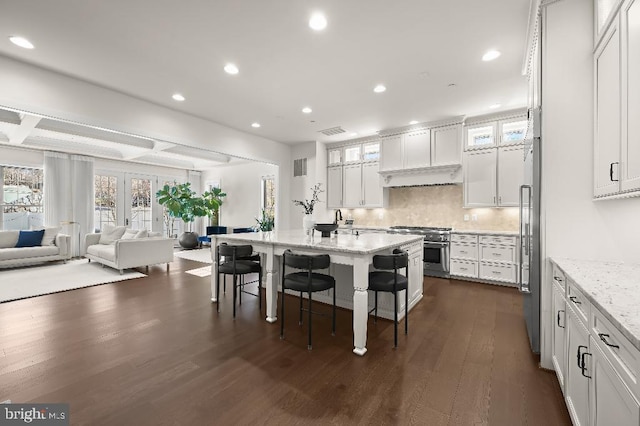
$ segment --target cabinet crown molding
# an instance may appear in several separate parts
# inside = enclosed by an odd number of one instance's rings
[[[426,131],[433,128],[461,124],[464,122],[465,116],[457,116],[441,120],[420,123],[413,125],[409,125],[391,129],[383,130],[378,133],[380,137],[384,137],[402,134],[410,133],[416,131]]]
[[[524,115],[526,117],[528,109],[525,107],[521,108],[505,111],[494,113],[471,117],[467,117],[464,122],[464,125],[467,126],[486,123],[501,120],[511,119],[520,117]]]

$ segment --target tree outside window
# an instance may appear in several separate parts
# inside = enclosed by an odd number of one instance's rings
[[[2,178],[0,189],[2,196],[0,200],[0,219],[1,229],[12,230],[29,229],[33,226],[42,226],[44,219],[43,194],[43,169],[8,166],[0,166],[0,171]]]

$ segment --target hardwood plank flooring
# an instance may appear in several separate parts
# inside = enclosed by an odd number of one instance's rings
[[[399,348],[393,349],[393,324],[387,320],[368,321],[368,353],[363,358],[352,354],[352,312],[338,309],[336,337],[331,336],[331,318],[313,316],[313,351],[307,351],[307,325],[298,326],[297,302],[292,297],[287,306],[284,341],[279,339],[280,323],[268,324],[258,309],[257,299],[245,296],[233,321],[231,290],[221,297],[220,313],[210,301],[209,277],[201,278],[183,272],[203,264],[177,258],[168,274],[162,266],[152,267],[148,277],[0,304],[0,401],[27,402],[69,402],[72,425],[332,424],[509,425],[570,425],[570,421],[555,374],[538,368],[538,358],[529,351],[520,294],[513,289],[461,281],[425,278],[424,298],[409,315],[409,336],[402,334],[403,324],[399,325]],[[317,304],[314,309],[330,312],[329,306]]]

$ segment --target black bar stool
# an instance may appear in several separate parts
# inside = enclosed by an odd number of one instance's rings
[[[314,255],[293,254],[290,250],[286,250],[283,254],[281,319],[281,329],[280,338],[284,340],[284,313],[285,289],[290,289],[300,292],[300,317],[299,324],[302,324],[303,314],[303,301],[302,296],[304,292],[308,293],[308,349],[312,350],[312,313],[325,315],[320,313],[312,311],[312,293],[315,292],[333,289],[332,330],[332,335],[335,335],[336,321],[336,303],[335,278],[329,275],[313,272],[314,270],[325,269],[330,266],[330,258],[328,254]],[[285,275],[285,267],[300,269],[305,271],[293,272]]]
[[[217,248],[217,258],[218,272],[216,278],[216,290],[217,310],[219,311],[219,284],[220,273],[225,275],[224,285],[226,291],[226,275],[233,275],[233,316],[235,319],[236,313],[236,302],[237,294],[240,293],[240,305],[242,300],[241,294],[244,293],[259,297],[259,308],[261,312],[262,299],[261,295],[262,269],[260,262],[260,256],[257,254],[253,254],[253,249],[251,245],[229,245],[226,243],[220,243]],[[244,275],[252,273],[258,273],[258,293],[256,294],[246,291],[244,286],[253,282],[244,283]],[[237,280],[238,276],[242,277],[239,284]]]
[[[394,347],[397,347],[397,327],[398,323],[397,300],[399,291],[405,290],[405,335],[408,334],[408,253],[399,249],[395,249],[391,255],[374,255],[373,260],[374,267],[380,271],[373,271],[369,273],[369,290],[375,291],[375,306],[369,313],[374,312],[374,322],[377,322],[378,292],[389,292],[394,294]],[[405,268],[406,277],[398,273],[400,268]]]

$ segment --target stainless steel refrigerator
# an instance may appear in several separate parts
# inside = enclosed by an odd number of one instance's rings
[[[540,135],[540,108],[536,107],[529,110],[529,136],[525,141],[524,154],[524,183],[520,188],[520,224],[519,231],[520,235],[519,270],[519,289],[523,296],[523,302],[524,316],[532,351],[540,354],[540,288],[541,284],[540,253],[540,217],[541,157],[542,143]]]

